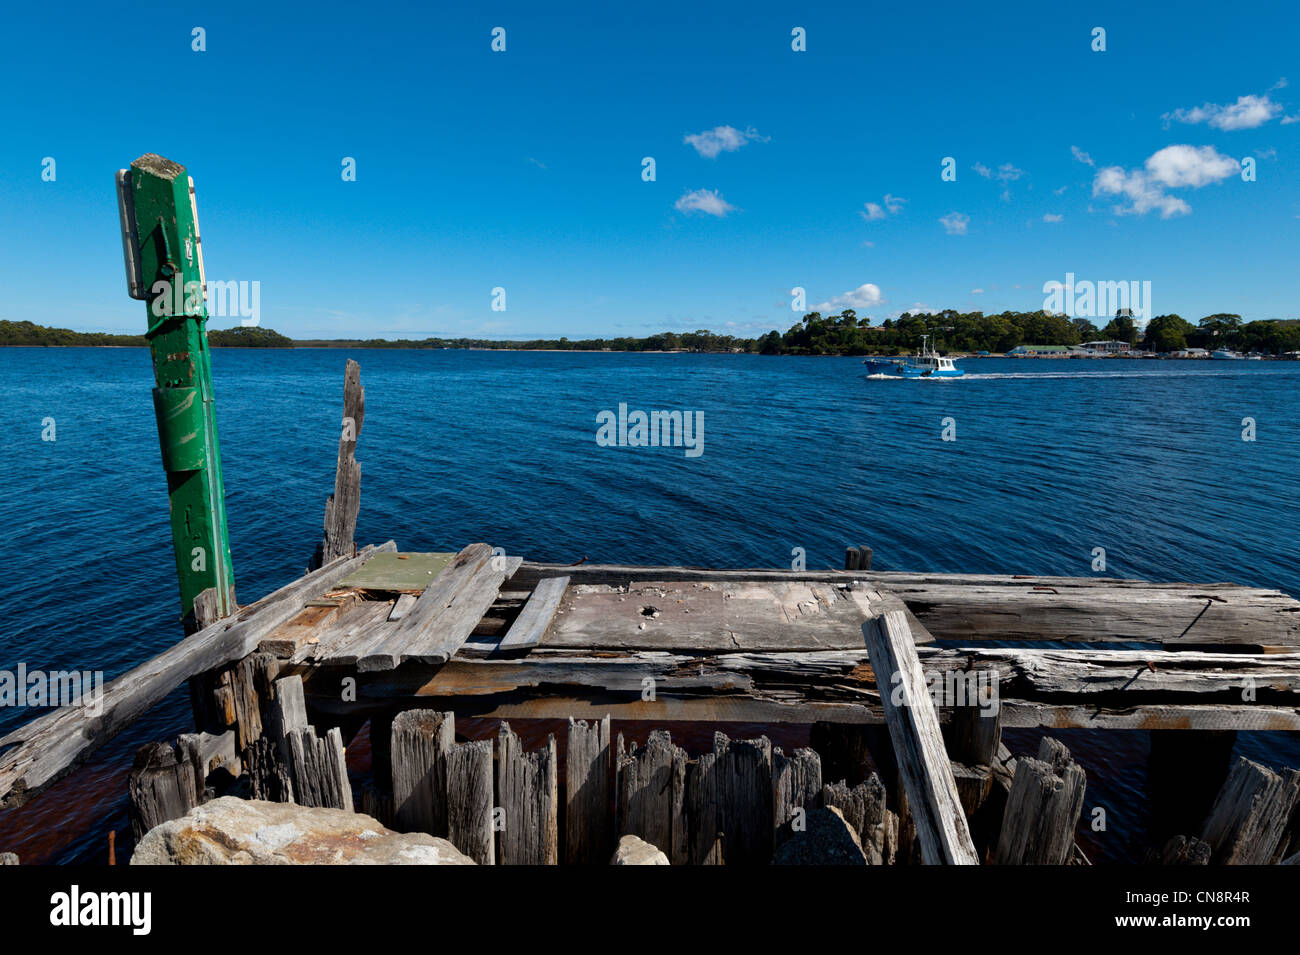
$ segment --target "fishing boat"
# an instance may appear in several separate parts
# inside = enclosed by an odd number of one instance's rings
[[[1213,352],[1211,357],[1215,360],[1241,360],[1244,356],[1234,351],[1227,349],[1220,349]]]
[[[928,345],[928,336],[923,336],[921,347],[917,355],[891,359],[868,359],[864,361],[871,375],[907,378],[948,378],[959,377],[964,374],[963,370],[955,367],[954,359],[941,356]]]

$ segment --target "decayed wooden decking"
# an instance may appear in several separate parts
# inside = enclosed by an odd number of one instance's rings
[[[904,615],[926,672],[996,670],[1005,726],[1300,730],[1300,603],[1282,593],[1226,584],[1168,584],[1077,578],[884,573],[867,571],[803,572],[524,563],[476,543],[453,555],[397,555],[391,542],[332,563],[208,628],[109,684],[100,715],[75,707],[49,713],[0,739],[0,799],[15,804],[48,785],[181,683],[261,649],[303,678],[309,703],[321,713],[361,714],[413,700],[477,716],[793,722],[880,722],[884,716],[863,633],[868,622],[893,610]],[[360,572],[377,552],[392,577]],[[338,693],[344,676],[358,681],[355,701]],[[1066,649],[1040,647],[1044,641],[1098,646]],[[1144,649],[1104,649],[1115,642],[1139,643]],[[1014,642],[1014,650],[981,645]]]

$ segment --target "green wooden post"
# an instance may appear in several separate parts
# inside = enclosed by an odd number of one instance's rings
[[[118,173],[118,193],[129,294],[148,303],[147,330],[156,382],[153,394],[163,466],[168,482],[170,513],[183,617],[188,630],[234,612],[235,603],[206,325],[202,255],[192,181],[183,166],[153,154],[146,154]]]

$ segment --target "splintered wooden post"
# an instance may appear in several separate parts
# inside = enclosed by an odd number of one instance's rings
[[[1086,786],[1086,774],[1072,759],[1068,749],[1058,741],[1045,736],[1040,742],[1037,758],[1023,757],[1016,761],[1015,773],[1009,793],[994,861],[1001,865],[1064,865],[1069,861],[1074,847],[1074,833],[1082,808]]]
[[[772,748],[767,737],[743,741],[731,741],[723,733],[715,732],[714,745],[716,785],[724,863],[728,865],[765,865],[770,862],[774,843],[773,819]]]
[[[404,711],[392,721],[390,757],[391,761],[394,825],[400,831],[421,831],[437,836],[446,836],[448,829],[447,806],[447,757],[454,745],[454,714],[424,709]]]
[[[148,302],[146,337],[150,345],[156,384],[153,395],[163,466],[167,476],[172,534],[180,589],[182,617],[191,632],[235,610],[235,600],[209,350],[206,333],[206,288],[193,183],[184,166],[154,154],[145,154],[117,174],[117,187],[129,296]],[[209,589],[213,592],[195,607],[198,596]]]
[[[783,826],[789,830],[798,810],[803,810],[805,814],[819,807],[819,801],[823,790],[821,760],[814,750],[805,748],[797,749],[789,758],[778,748],[773,751],[774,825],[780,839]]]
[[[345,373],[343,414],[337,462],[335,488],[326,502],[323,539],[317,549],[313,566],[319,566],[338,556],[351,556],[355,550],[354,537],[360,500],[361,478],[361,464],[355,460],[355,452],[364,417],[364,388],[360,385],[359,364],[353,360],[347,360]]]
[[[566,754],[565,862],[571,864],[605,864],[613,851],[610,809],[610,720],[608,716],[597,722],[569,720]]]
[[[672,744],[670,734],[662,729],[650,732],[645,749],[638,751],[634,743],[626,748],[621,733],[617,739],[617,835],[635,835],[661,850],[672,864],[683,864],[687,857],[687,842],[683,811],[685,789],[686,757],[684,750]]]
[[[197,747],[167,743],[153,743],[144,745],[137,753],[134,766],[128,778],[129,809],[134,837],[137,842],[156,825],[180,817],[203,801],[205,770]]]
[[[498,860],[502,865],[553,865],[558,863],[557,792],[557,756],[554,736],[548,736],[546,745],[540,751],[525,753],[521,739],[510,730],[509,724],[502,722],[498,739],[498,792],[497,805],[504,817],[497,833]]]
[[[448,836],[453,845],[481,865],[493,865],[495,860],[493,818],[493,748],[491,740],[477,740],[454,745],[446,759]]]
[[[863,624],[868,653],[921,848],[925,864],[978,864],[978,856],[961,806],[953,774],[946,755],[938,717],[929,693],[905,615],[900,611],[890,611]]]
[[[1204,824],[1200,838],[1210,846],[1213,862],[1217,864],[1263,865],[1271,862],[1285,832],[1300,793],[1300,772],[1289,768],[1280,774],[1239,755]]]
[[[687,863],[697,865],[723,865],[723,860],[718,798],[716,766],[717,759],[715,753],[706,753],[687,764],[684,809],[687,837]]]

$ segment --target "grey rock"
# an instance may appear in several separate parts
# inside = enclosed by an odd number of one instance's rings
[[[185,816],[160,824],[148,832],[136,848],[131,865],[246,865],[269,864],[385,865],[471,865],[476,864],[445,839],[417,832],[403,834],[387,829],[371,816],[339,809],[304,807],[297,804],[248,800],[227,796],[194,807]]]
[[[813,809],[807,813],[802,831],[791,826],[786,838],[775,851],[772,861],[773,865],[867,865],[867,859],[857,834],[837,807]]]
[[[613,857],[610,865],[670,865],[669,861],[665,854],[656,847],[634,835],[624,835],[620,840]]]

